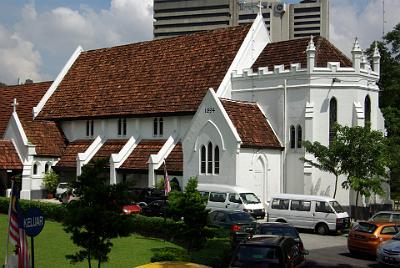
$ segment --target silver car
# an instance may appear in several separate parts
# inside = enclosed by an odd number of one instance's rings
[[[396,267],[400,267],[400,232],[393,237],[393,238],[382,243],[380,245],[377,250],[377,261],[382,264],[385,265]]]

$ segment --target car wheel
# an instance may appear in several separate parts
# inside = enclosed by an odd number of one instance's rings
[[[329,230],[326,224],[322,223],[321,223],[317,225],[316,228],[316,232],[320,235],[325,235],[327,234]]]

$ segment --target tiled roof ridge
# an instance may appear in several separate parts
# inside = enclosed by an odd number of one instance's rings
[[[142,41],[138,42],[128,43],[114,46],[99,48],[92,49],[83,51],[82,54],[86,54],[94,52],[99,52],[106,51],[112,49],[118,49],[137,45],[137,46],[141,45],[145,45],[149,43],[158,43],[171,42],[171,40],[178,39],[182,39],[191,38],[203,35],[208,35],[211,33],[215,33],[229,31],[233,31],[239,28],[250,28],[251,24],[242,24],[244,25],[226,27],[209,30],[202,31],[178,36],[159,39]]]
[[[244,104],[257,106],[257,102],[246,101],[242,100],[237,100],[225,98],[220,98],[221,101],[231,102],[233,103]]]
[[[51,80],[47,80],[49,81],[43,81],[30,83],[26,84],[27,83],[22,84],[6,85],[0,85],[0,89],[5,88],[9,89],[10,88],[16,87],[33,86],[39,86],[41,84],[52,83],[55,81]]]
[[[317,40],[316,48],[317,56],[316,54],[316,58],[320,52],[320,48],[324,42],[331,50],[331,52],[334,52],[339,58],[341,57],[345,58],[351,62],[351,59],[349,58],[339,49],[331,42],[327,39],[321,36],[316,36]]]

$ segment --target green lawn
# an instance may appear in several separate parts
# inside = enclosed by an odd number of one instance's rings
[[[87,262],[81,263],[74,265],[70,264],[65,257],[66,254],[71,254],[75,252],[77,248],[71,241],[68,234],[64,232],[60,223],[46,220],[44,228],[40,234],[34,239],[35,247],[35,267],[39,268],[46,267],[54,267],[58,268],[69,267],[88,267]],[[134,267],[142,264],[149,263],[153,253],[159,249],[167,247],[178,247],[177,245],[157,239],[147,238],[133,235],[129,237],[119,238],[112,241],[114,245],[109,256],[109,262],[101,265],[101,267],[117,267],[121,268],[128,267]],[[7,215],[0,214],[0,262],[4,263],[6,245],[8,222]],[[96,263],[92,263],[93,267],[98,267]],[[30,237],[28,241],[30,245]]]

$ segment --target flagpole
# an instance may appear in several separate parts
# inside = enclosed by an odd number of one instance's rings
[[[6,252],[5,263],[5,267],[8,263],[8,251],[9,241],[10,231],[11,213],[11,206],[13,194],[14,184],[14,180],[11,180],[12,183],[11,184],[10,199],[8,213],[8,227],[6,243]]]

